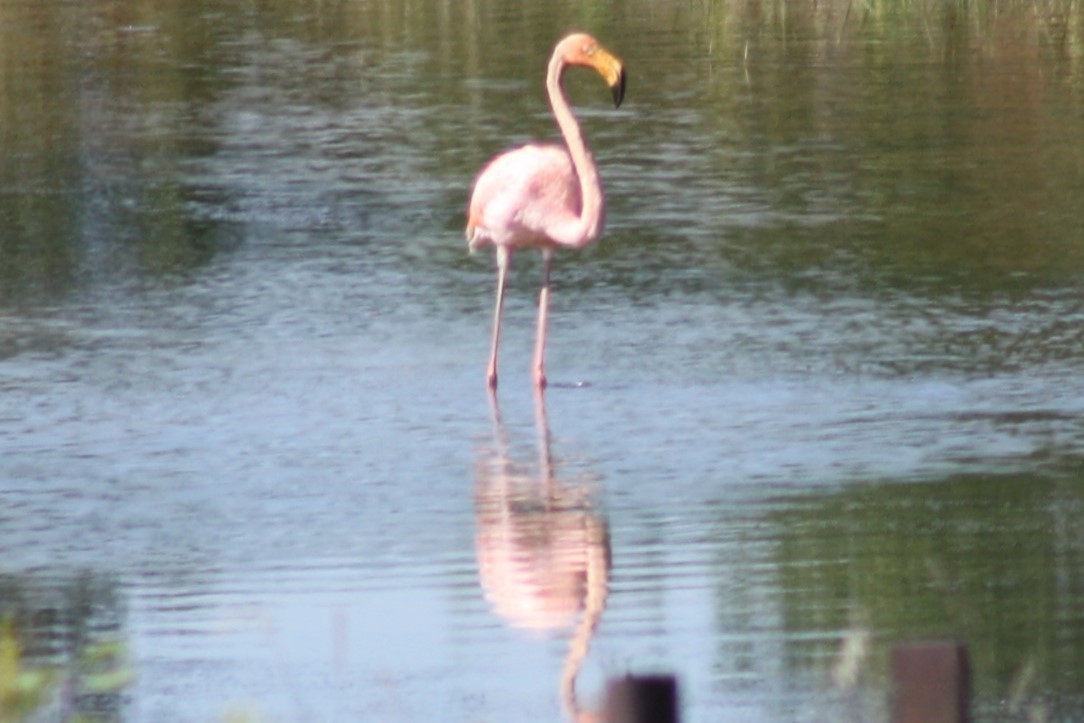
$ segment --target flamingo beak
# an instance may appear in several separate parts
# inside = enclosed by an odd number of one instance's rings
[[[611,88],[615,107],[619,107],[623,101],[626,85],[626,74],[622,62],[603,48],[598,48],[591,58],[591,63]]]
[[[620,107],[624,97],[626,85],[626,74],[623,67],[622,67],[615,82],[611,86],[615,108]]]

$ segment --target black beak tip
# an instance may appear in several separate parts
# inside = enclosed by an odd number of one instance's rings
[[[626,74],[622,69],[617,82],[612,88],[613,97],[615,108],[620,107],[624,98],[626,86]]]

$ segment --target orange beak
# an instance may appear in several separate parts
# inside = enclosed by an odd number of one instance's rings
[[[590,64],[603,78],[612,90],[615,107],[619,107],[623,101],[626,85],[626,74],[622,62],[615,56],[603,48],[599,47],[589,57]]]

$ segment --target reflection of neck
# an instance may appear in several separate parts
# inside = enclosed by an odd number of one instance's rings
[[[576,679],[581,670],[589,649],[590,643],[606,606],[611,553],[608,534],[604,522],[594,515],[587,517],[585,521],[588,526],[586,597],[584,610],[579,622],[570,639],[569,650],[564,659],[560,681],[560,696],[566,717],[573,721],[596,719],[593,713],[579,709],[576,697]]]

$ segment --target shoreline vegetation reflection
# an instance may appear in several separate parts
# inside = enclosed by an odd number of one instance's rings
[[[889,283],[898,276],[948,289],[987,282],[994,289],[1066,283],[1084,271],[1084,248],[1063,241],[1077,217],[1076,186],[1056,182],[1059,177],[1077,177],[1084,149],[1055,140],[1045,118],[1074,108],[1084,55],[1084,25],[1079,8],[1068,2],[765,2],[710,2],[689,6],[625,3],[596,19],[624,35],[684,21],[696,29],[679,56],[650,59],[662,46],[634,48],[646,96],[656,93],[679,63],[678,81],[698,99],[704,118],[667,118],[675,130],[687,122],[723,124],[713,132],[769,160],[748,170],[771,194],[751,201],[764,205],[770,223],[848,223],[843,233],[861,235],[864,249],[796,247],[792,257],[733,258],[731,263],[752,266],[764,263],[870,265]],[[9,309],[57,299],[102,281],[183,277],[244,237],[236,227],[261,222],[259,209],[245,208],[244,190],[204,184],[190,173],[191,160],[239,151],[223,145],[224,123],[237,122],[215,109],[257,70],[255,48],[269,40],[279,52],[296,53],[301,73],[320,75],[330,93],[268,100],[322,105],[348,113],[351,92],[415,113],[416,99],[399,95],[395,77],[371,78],[367,69],[387,63],[433,79],[428,101],[438,108],[467,107],[466,125],[419,117],[406,124],[435,166],[410,170],[431,175],[448,193],[418,190],[445,203],[443,229],[454,228],[473,168],[503,143],[553,133],[530,62],[553,41],[530,16],[504,30],[501,43],[492,43],[489,18],[500,14],[485,3],[466,13],[442,2],[268,3],[240,22],[223,22],[215,2],[198,3],[5,3],[1,11],[0,151],[7,160],[0,171],[3,265],[0,269],[0,304]],[[894,76],[913,71],[915,62],[924,66],[925,94],[901,96]],[[585,22],[571,5],[552,10],[554,28]],[[529,96],[530,114],[506,105],[505,82]],[[599,155],[615,157],[616,133],[597,128]],[[732,254],[756,248],[753,237],[764,218],[755,221]],[[614,199],[613,222],[619,230],[632,199]],[[660,193],[653,208],[663,219],[674,200]],[[374,168],[356,181],[397,181]],[[1046,210],[1027,217],[1010,211],[1023,204]],[[439,33],[435,42],[412,31],[423,24]],[[339,152],[336,141],[321,162],[333,165]],[[838,117],[843,109],[862,108],[863,118]],[[804,89],[798,93],[771,92],[777,84]],[[764,95],[785,99],[770,106],[757,102]],[[433,227],[429,217],[402,230]],[[741,234],[741,219],[730,219],[731,231]],[[651,164],[646,148],[632,159]],[[718,226],[706,223],[701,231],[714,236]],[[867,73],[881,82],[854,82]]]

